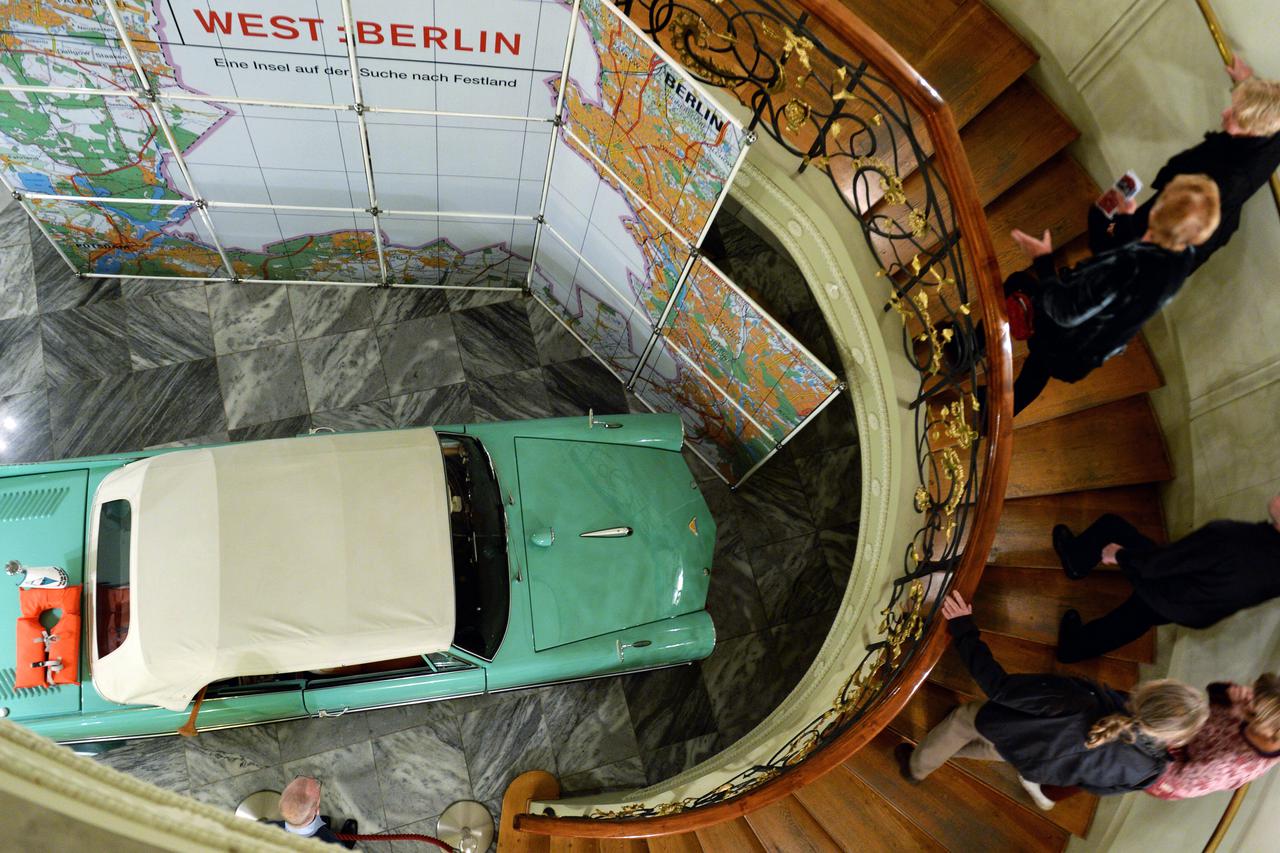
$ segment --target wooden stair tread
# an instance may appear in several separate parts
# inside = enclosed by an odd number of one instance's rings
[[[1158,542],[1166,541],[1158,492],[1154,485],[1137,485],[1110,489],[1090,490],[1006,500],[988,560],[989,564],[1031,568],[1060,569],[1061,565],[1051,541],[1053,526],[1061,522],[1078,534],[1102,514],[1114,513],[1127,519],[1145,535]],[[1113,567],[1099,566],[1098,571],[1115,571]]]
[[[1039,810],[1019,783],[1014,768],[1003,762],[993,762],[970,759],[953,759],[952,764],[1032,812],[1045,818],[1071,833],[1083,837],[1087,832],[1097,805],[1097,796],[1080,794],[1062,801],[1052,810],[1045,812]],[[891,724],[891,730],[916,743],[967,697],[936,684],[926,683],[913,697],[911,702]]]
[[[1150,391],[1163,386],[1163,378],[1146,344],[1140,336],[1131,342],[1124,353],[1109,360],[1082,380],[1073,384],[1051,380],[1038,398],[1016,417],[1014,422],[1015,428],[1031,425]],[[1021,362],[1015,364],[1014,373],[1015,378],[1021,367]]]
[[[683,833],[675,835],[655,836],[646,839],[650,853],[703,853],[704,849],[695,833]]]
[[[793,794],[763,808],[747,813],[744,817],[765,850],[771,853],[838,853],[842,850]]]
[[[942,766],[924,782],[914,785],[901,778],[892,749],[904,739],[890,731],[881,731],[874,740],[846,761],[844,765],[869,786],[896,807],[911,821],[945,848],[951,850],[1018,851],[1061,851],[1066,843],[1070,833],[1038,814],[1033,814],[953,765]]]
[[[565,837],[560,836],[551,836],[549,850],[553,853],[600,853],[601,849],[600,841],[593,838]]]
[[[699,829],[694,833],[705,851],[741,851],[741,853],[762,853],[765,849],[746,820],[740,817],[734,820]]]
[[[1030,640],[982,631],[982,640],[987,644],[996,660],[1010,673],[1053,673],[1084,677],[1126,691],[1138,682],[1138,664],[1132,661],[1106,657],[1070,664],[1062,664],[1056,660],[1053,647]],[[981,698],[982,693],[953,647],[949,647],[930,673],[929,680],[963,695]]]
[[[913,851],[944,850],[940,845],[910,822],[893,806],[846,768],[841,765],[812,783],[796,791],[795,796],[806,808],[843,850],[857,850],[861,853],[909,853]],[[875,832],[868,832],[868,827],[875,827]]]
[[[1173,473],[1160,428],[1147,398],[1139,395],[1015,430],[1014,447],[1006,491],[1007,499],[1166,481]]]
[[[975,619],[981,629],[991,633],[1011,636],[1055,647],[1061,615],[1069,608],[1076,608],[1086,622],[1104,615],[1132,595],[1132,585],[1117,572],[1093,573],[1086,580],[1072,581],[1059,571],[987,566],[973,603]],[[1155,632],[1150,630],[1145,636],[1110,653],[1106,656],[1128,661],[1149,662],[1154,660]]]
[[[1018,228],[1037,237],[1047,228],[1051,229],[1054,245],[1065,244],[1087,230],[1087,210],[1100,193],[1097,185],[1084,169],[1065,152],[1055,156],[1039,169],[1009,190],[985,210],[1002,275],[1006,277],[1012,273],[1030,267],[1030,261],[1010,236],[1011,229]]]
[[[612,838],[614,839],[601,839],[599,843],[600,853],[646,853],[650,849],[646,839],[641,839]]]

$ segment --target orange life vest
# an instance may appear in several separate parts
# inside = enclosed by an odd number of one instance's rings
[[[78,684],[81,617],[81,585],[62,588],[19,588],[20,613],[17,623],[17,669],[14,687],[19,688],[45,687],[51,684]],[[49,641],[45,643],[45,632],[40,622],[41,613],[54,609],[62,610],[62,615],[56,625],[48,631]],[[60,662],[60,670],[45,666],[49,661]]]

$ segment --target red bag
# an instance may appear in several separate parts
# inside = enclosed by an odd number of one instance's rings
[[[1006,308],[1010,329],[1011,336],[1016,340],[1025,340],[1032,336],[1034,329],[1034,309],[1031,299],[1024,291],[1014,291],[1006,297]]]

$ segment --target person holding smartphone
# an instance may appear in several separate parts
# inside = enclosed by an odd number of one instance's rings
[[[1160,170],[1151,186],[1157,194],[1140,206],[1131,199],[1120,201],[1111,217],[1106,214],[1107,204],[1091,206],[1089,213],[1089,238],[1091,251],[1099,254],[1138,239],[1147,230],[1152,209],[1161,192],[1178,174],[1206,174],[1219,188],[1221,210],[1220,223],[1211,237],[1199,247],[1192,261],[1192,271],[1198,268],[1238,230],[1242,208],[1246,201],[1269,182],[1270,177],[1280,166],[1280,82],[1261,79],[1255,76],[1252,68],[1238,57],[1226,71],[1236,83],[1230,104],[1221,115],[1222,130],[1208,132],[1200,143],[1173,156]]]

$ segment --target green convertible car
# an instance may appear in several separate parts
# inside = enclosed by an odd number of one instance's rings
[[[65,568],[71,585],[82,584],[78,684],[47,663],[67,655],[75,623],[46,610],[43,625],[64,644],[45,642],[44,687],[15,688],[16,661],[36,667],[14,642],[21,590],[0,587],[0,610],[10,627],[0,632],[0,714],[60,742],[87,744],[174,733],[188,718],[194,698],[205,690],[196,725],[205,730],[429,701],[667,666],[706,657],[716,642],[705,602],[717,528],[682,455],[683,429],[674,415],[560,419],[311,436],[0,467],[0,562]]]

